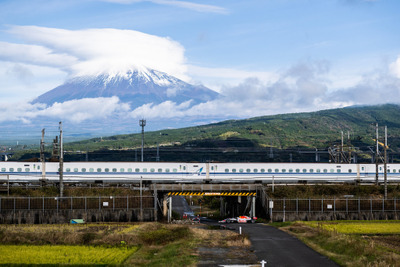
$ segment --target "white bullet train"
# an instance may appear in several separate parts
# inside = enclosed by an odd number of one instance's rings
[[[375,182],[376,170],[376,164],[349,164],[327,163],[214,163],[152,162],[65,162],[63,166],[63,181],[67,183],[136,183],[140,181],[151,183],[199,183],[203,182],[212,183],[333,183],[353,182],[370,183]],[[48,182],[58,183],[59,179],[59,162],[46,162],[43,166],[42,162],[0,162],[0,183],[38,183],[43,179]],[[387,179],[388,183],[400,182],[400,164],[387,164]],[[378,168],[379,182],[384,182],[384,167],[381,163]]]

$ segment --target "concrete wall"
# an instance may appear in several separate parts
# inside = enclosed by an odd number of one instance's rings
[[[54,210],[46,211],[36,210],[32,210],[2,211],[0,213],[0,224],[50,224],[67,223],[72,219],[83,219],[87,222],[131,222],[140,221],[140,209],[133,209],[131,210],[114,210],[116,211],[108,210],[59,210],[61,211]],[[154,221],[154,209],[143,209],[143,221]]]

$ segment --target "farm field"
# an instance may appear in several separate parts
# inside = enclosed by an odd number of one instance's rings
[[[338,221],[314,222],[296,222],[277,225],[280,229],[288,232],[300,239],[310,247],[333,260],[341,266],[400,266],[400,221]]]
[[[248,248],[251,244],[246,238],[230,231],[221,231],[208,229],[200,225],[169,225],[158,223],[149,223],[123,224],[106,223],[102,224],[70,225],[66,224],[54,225],[0,225],[0,265],[61,265],[110,266],[191,266],[196,265],[200,258],[199,247],[205,247],[209,248],[220,247]]]

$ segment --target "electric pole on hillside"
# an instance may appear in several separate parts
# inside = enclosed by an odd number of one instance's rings
[[[63,181],[63,137],[62,122],[59,122],[60,137],[59,140],[60,144],[59,149],[59,177],[60,193],[60,197],[63,197],[63,192],[64,188]]]
[[[387,126],[385,126],[385,134],[384,151],[384,198],[386,201],[387,197],[387,147],[388,149],[387,140]]]
[[[378,167],[379,147],[379,143],[378,139],[379,141],[378,127],[378,123],[376,123],[376,152],[375,159],[376,169],[376,173],[375,182],[377,186],[378,184],[379,174],[378,170],[379,171]]]
[[[145,119],[141,119],[139,122],[139,124],[142,128],[142,139],[141,154],[141,162],[145,161],[144,160],[144,128],[146,125],[146,121]]]
[[[42,165],[42,175],[41,186],[43,186],[45,182],[45,162],[44,145],[44,141],[45,129],[42,129],[42,136],[40,146],[40,158]]]

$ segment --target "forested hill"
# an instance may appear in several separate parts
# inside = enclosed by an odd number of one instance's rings
[[[319,148],[324,149],[340,142],[342,130],[345,137],[345,143],[349,142],[354,146],[366,147],[374,144],[375,130],[375,123],[379,124],[380,137],[383,137],[383,126],[388,126],[389,146],[393,151],[397,151],[400,144],[400,105],[387,104],[385,105],[341,108],[307,113],[297,113],[259,117],[241,120],[231,120],[213,124],[179,129],[171,129],[145,133],[145,147],[166,146],[207,147],[273,147],[278,149],[297,148]],[[141,134],[128,134],[92,139],[66,144],[66,149],[73,150],[122,149],[129,149],[141,147]],[[151,119],[146,122],[151,124]]]

